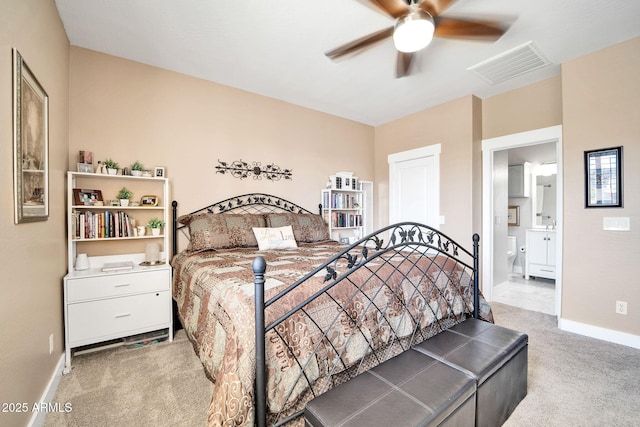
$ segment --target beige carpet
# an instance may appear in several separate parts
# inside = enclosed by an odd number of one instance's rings
[[[601,341],[558,330],[553,316],[496,303],[492,303],[497,324],[529,333],[529,353],[528,394],[505,424],[506,427],[523,426],[541,427],[592,426],[640,426],[640,350]],[[73,371],[62,378],[53,402],[73,404],[70,413],[50,413],[44,426],[204,426],[212,388],[183,331],[178,331],[173,343],[161,343],[137,349],[118,348],[78,356],[73,359]]]
[[[123,347],[79,355],[72,359],[72,373],[62,376],[58,389],[52,402],[73,404],[69,413],[49,413],[45,421],[45,426],[72,426],[76,427],[103,426],[117,427],[124,426],[206,426],[207,411],[214,385],[205,377],[203,368],[184,332],[180,330],[176,334],[172,343],[166,342],[130,349]]]
[[[528,394],[504,425],[508,427],[521,426],[591,426],[595,427],[614,426],[640,426],[640,350],[606,342],[559,330],[555,316],[521,309],[493,302],[492,306],[496,323],[517,330],[525,332],[529,335],[528,364]]]

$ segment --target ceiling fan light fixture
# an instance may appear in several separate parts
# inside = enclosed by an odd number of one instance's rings
[[[433,19],[431,15],[421,10],[415,10],[407,15],[398,19],[395,24],[393,39],[396,49],[401,52],[410,53],[418,51],[429,45],[433,38],[435,27]]]

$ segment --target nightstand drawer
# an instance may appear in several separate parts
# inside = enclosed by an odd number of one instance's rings
[[[137,272],[118,274],[112,274],[95,277],[82,278],[67,280],[67,286],[66,293],[67,303],[120,296],[141,293],[156,291],[164,291],[170,289],[170,269],[163,269],[161,270],[149,270]]]
[[[123,336],[136,334],[146,330],[160,329],[169,326],[170,321],[171,299],[168,291],[162,291],[145,294],[71,304],[67,307],[68,323],[68,337],[71,347]]]

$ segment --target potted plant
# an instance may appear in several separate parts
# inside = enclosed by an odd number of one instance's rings
[[[131,168],[133,177],[134,176],[142,176],[143,166],[140,162],[136,160],[132,165]]]
[[[151,229],[152,233],[152,235],[156,236],[160,234],[160,229],[165,225],[164,221],[156,217],[149,219],[148,224],[147,222],[147,227]]]
[[[125,207],[129,205],[129,200],[133,197],[133,193],[125,187],[124,187],[119,190],[118,195],[119,200],[120,198],[120,206],[124,206]]]
[[[115,175],[117,174],[117,170],[120,168],[119,164],[110,158],[108,158],[104,161],[104,165],[107,170],[108,175]]]

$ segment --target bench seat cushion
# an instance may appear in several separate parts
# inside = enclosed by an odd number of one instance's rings
[[[308,402],[305,409],[305,425],[310,426],[425,426],[447,425],[473,426],[475,417],[475,394],[476,382],[466,374],[415,350],[408,350]]]
[[[474,378],[477,382],[477,426],[497,426],[503,424],[518,404],[527,395],[528,335],[476,319],[468,319],[463,322],[415,346],[414,349],[438,360]]]

